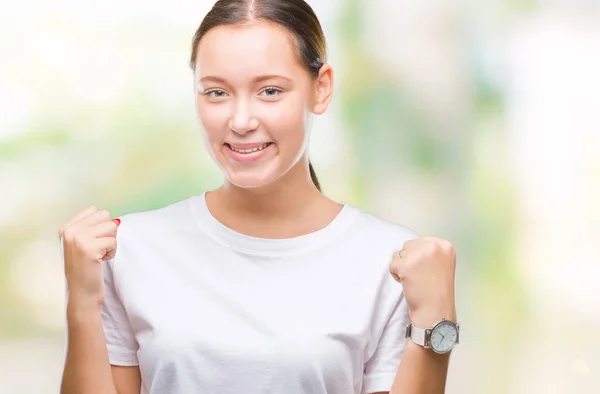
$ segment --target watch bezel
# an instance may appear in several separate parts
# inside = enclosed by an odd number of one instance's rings
[[[459,334],[460,336],[459,324],[454,322],[450,320],[442,319],[442,320],[435,325],[435,326],[428,330],[428,342],[427,340],[429,346],[435,353],[440,354],[446,354],[452,351],[452,350],[459,342]],[[449,324],[453,326],[456,331],[456,339],[448,349],[442,351],[435,348],[431,340],[431,338],[436,329],[445,324]]]

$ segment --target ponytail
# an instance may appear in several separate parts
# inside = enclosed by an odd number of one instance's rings
[[[309,160],[309,170],[311,179],[313,183],[319,191],[321,191],[321,187],[317,176],[315,172],[311,162]]]

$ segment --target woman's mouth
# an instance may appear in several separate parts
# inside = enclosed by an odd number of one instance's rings
[[[226,144],[232,151],[243,154],[249,154],[260,151],[264,150],[272,144],[273,143],[269,142],[261,145],[260,145],[249,147],[234,146],[226,143]]]
[[[274,145],[271,141],[267,143],[259,144],[233,144],[225,143],[226,150],[229,157],[238,162],[247,163],[257,161],[265,156],[273,149]]]

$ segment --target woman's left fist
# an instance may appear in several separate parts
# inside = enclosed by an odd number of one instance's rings
[[[455,279],[456,257],[453,245],[448,241],[433,237],[422,237],[415,240],[410,240],[404,243],[402,250],[395,252],[390,265],[390,272],[394,279],[402,284],[404,295],[408,304],[411,321],[416,327],[429,328],[436,324],[443,318],[456,322],[455,291]]]

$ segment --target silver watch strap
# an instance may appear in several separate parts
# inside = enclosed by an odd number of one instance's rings
[[[424,347],[426,347],[427,343],[426,339],[427,329],[419,328],[415,327],[410,323],[406,328],[405,338],[410,338],[414,343]]]

